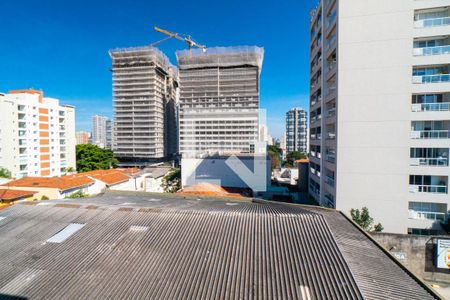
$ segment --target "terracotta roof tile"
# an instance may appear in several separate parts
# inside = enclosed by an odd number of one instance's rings
[[[58,189],[62,191],[84,186],[94,183],[93,180],[85,176],[71,175],[59,177],[24,177],[20,179],[9,182],[3,186],[28,187],[54,188]]]
[[[4,201],[5,200],[7,201],[19,199],[25,197],[32,196],[37,192],[21,190],[4,189],[0,189],[0,200]]]
[[[115,169],[111,169],[107,170],[98,170],[80,173],[75,176],[88,176],[94,178],[103,182],[107,184],[108,186],[117,184],[128,181],[130,177],[122,172]]]

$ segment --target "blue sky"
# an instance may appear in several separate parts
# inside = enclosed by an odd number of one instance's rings
[[[257,45],[265,48],[265,55],[261,78],[261,108],[266,108],[269,131],[276,138],[283,133],[285,111],[294,106],[308,108],[308,52],[309,10],[315,6],[315,0],[259,1],[234,0],[230,1],[184,1],[180,0],[164,1],[94,1],[33,1],[0,1],[0,9],[3,13],[0,22],[0,92],[6,92],[11,89],[34,88],[43,90],[46,96],[58,98],[65,104],[75,105],[77,109],[77,130],[90,130],[92,114],[112,115],[112,100],[110,62],[108,52],[110,48],[146,45],[165,37],[152,29],[155,25],[176,32],[191,34],[197,41],[208,46]],[[175,50],[187,47],[182,41],[169,40],[158,46],[176,65]]]

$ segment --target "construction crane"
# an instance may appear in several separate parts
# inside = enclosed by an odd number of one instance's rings
[[[199,44],[193,40],[191,36],[189,35],[181,34],[177,33],[173,33],[161,28],[155,26],[153,30],[163,33],[167,35],[167,37],[154,43],[150,44],[150,46],[155,46],[169,39],[174,38],[175,38],[182,41],[187,43],[188,45],[189,52],[191,53],[192,49],[192,47],[196,47],[201,49],[206,52],[206,46]]]

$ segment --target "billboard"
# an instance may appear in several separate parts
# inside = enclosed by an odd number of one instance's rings
[[[437,253],[436,257],[437,259],[436,264],[437,268],[448,269],[450,269],[450,240],[444,239],[438,239],[437,242]]]

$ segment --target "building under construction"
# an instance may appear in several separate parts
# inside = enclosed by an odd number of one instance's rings
[[[172,156],[178,152],[177,146],[178,142],[177,133],[176,108],[177,94],[177,69],[171,65],[167,57],[160,51],[154,47],[147,46],[135,48],[114,49],[109,52],[112,59],[114,114],[114,126],[113,151],[122,163],[152,162]]]
[[[255,145],[258,140],[259,80],[264,52],[263,48],[252,46],[241,46],[239,47],[218,47],[214,48],[177,51],[180,85],[180,152],[183,157],[202,154],[253,153]]]

